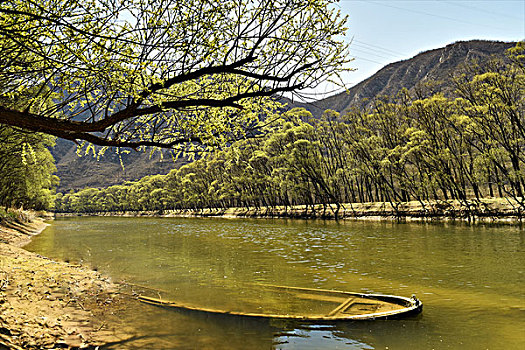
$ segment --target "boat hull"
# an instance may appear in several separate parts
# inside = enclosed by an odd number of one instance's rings
[[[414,296],[410,298],[392,295],[368,294],[326,290],[295,287],[290,287],[270,285],[261,285],[262,287],[276,289],[288,293],[296,293],[297,297],[302,298],[306,295],[312,299],[318,298],[337,297],[343,300],[336,308],[328,311],[324,314],[315,314],[311,315],[305,314],[288,314],[253,312],[247,312],[217,309],[197,306],[178,302],[143,296],[137,297],[141,302],[162,307],[193,311],[212,314],[217,314],[244,317],[321,322],[350,321],[391,319],[403,318],[416,315],[422,312],[423,304]]]

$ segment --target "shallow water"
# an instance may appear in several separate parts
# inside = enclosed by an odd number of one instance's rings
[[[257,284],[273,284],[408,296],[415,294],[424,302],[423,315],[401,320],[352,322],[329,324],[302,324],[297,322],[248,319],[171,310],[139,304],[125,316],[141,329],[140,338],[125,345],[131,349],[461,349],[523,349],[525,342],[525,234],[522,228],[514,226],[447,224],[399,224],[388,222],[334,222],[289,220],[190,218],[66,218],[57,220],[25,248],[53,258],[80,262],[111,276],[116,281],[122,280],[163,290],[161,297],[198,306],[268,312],[298,308],[312,309],[312,305],[296,305],[293,301],[267,293]],[[155,291],[150,296],[159,297]]]

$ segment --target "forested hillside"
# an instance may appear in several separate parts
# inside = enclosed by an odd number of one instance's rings
[[[516,44],[491,41],[468,41],[454,43],[442,48],[424,52],[411,59],[390,64],[379,71],[371,77],[352,88],[347,93],[343,93],[309,104],[293,103],[287,100],[288,108],[303,107],[312,112],[315,117],[319,117],[327,109],[343,112],[354,106],[362,106],[371,107],[374,99],[380,96],[394,96],[402,89],[406,89],[412,95],[416,95],[416,90],[420,93],[441,92],[447,95],[454,90],[454,85],[450,79],[453,73],[462,66],[476,60],[482,64],[488,61],[491,56],[504,57],[504,51]],[[77,146],[72,141],[58,140],[56,149],[52,151],[57,163],[57,174],[61,180],[59,191],[77,190],[87,187],[104,187],[138,179],[147,175],[166,174],[172,169],[180,167],[185,161],[174,163],[168,155],[164,160],[157,154],[151,157],[148,153],[133,152],[121,156],[125,168],[121,167],[121,161],[114,151],[109,151],[102,157],[97,160],[91,156],[77,157],[76,152]]]
[[[81,212],[191,208],[222,208],[234,206],[249,207],[330,204],[340,207],[343,203],[382,201],[394,204],[414,200],[453,199],[463,201],[497,196],[514,198],[524,210],[525,171],[525,46],[522,42],[508,52],[508,59],[495,59],[480,65],[473,64],[457,71],[451,81],[455,91],[448,95],[439,93],[423,98],[413,97],[406,88],[395,96],[377,99],[366,109],[354,108],[343,114],[328,109],[319,120],[303,109],[291,109],[264,137],[237,142],[231,147],[172,171],[167,175],[148,176],[138,181],[102,189],[93,188],[59,195],[56,210]]]

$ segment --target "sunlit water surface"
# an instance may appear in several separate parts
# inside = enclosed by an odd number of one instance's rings
[[[273,312],[304,306],[266,294],[257,284],[273,284],[408,296],[415,294],[424,302],[423,315],[401,320],[352,322],[329,324],[311,324],[221,316],[185,312],[136,303],[124,316],[139,329],[139,339],[125,344],[130,349],[467,349],[525,349],[525,232],[517,226],[446,224],[399,224],[388,222],[343,222],[191,218],[95,218],[59,218],[25,248],[53,258],[75,261],[99,270],[116,281],[122,280],[163,290],[161,298],[207,307]]]

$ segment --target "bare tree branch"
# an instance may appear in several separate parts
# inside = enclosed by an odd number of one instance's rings
[[[295,94],[347,69],[347,44],[337,39],[345,33],[345,19],[331,5],[337,0],[263,0],[234,2],[210,0],[153,0],[146,2],[135,0],[100,0],[87,6],[79,0],[8,0],[0,2],[0,97],[0,123],[32,131],[46,133],[72,140],[84,140],[98,145],[134,148],[144,146],[167,147],[196,142],[217,143],[221,133],[239,132],[255,126],[258,120],[270,117],[281,108],[275,99],[284,93]]]

